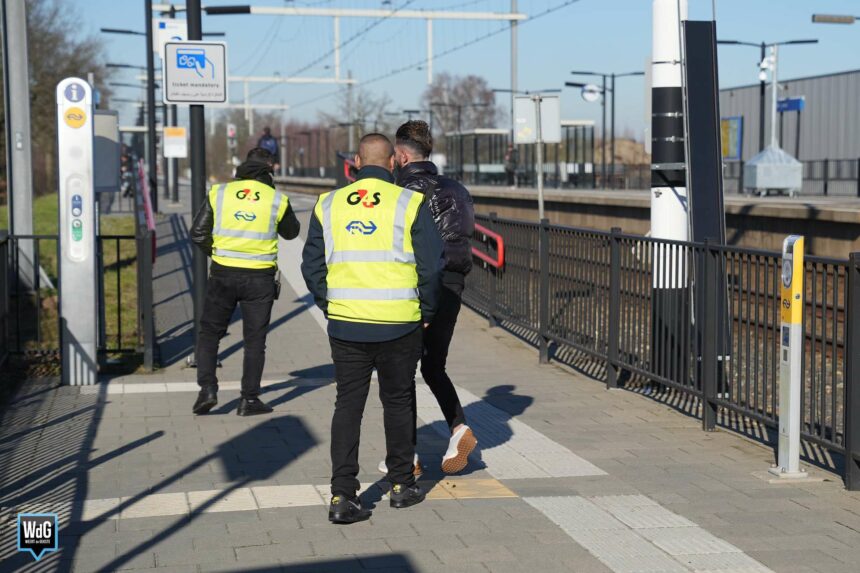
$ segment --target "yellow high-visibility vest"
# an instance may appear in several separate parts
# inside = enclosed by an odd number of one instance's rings
[[[321,195],[314,210],[323,230],[327,268],[327,284],[328,316],[334,319],[353,322],[384,324],[420,322],[421,318],[418,293],[418,278],[411,236],[411,231],[424,195],[378,179],[362,179],[346,187]]]
[[[278,240],[277,227],[288,207],[288,198],[271,187],[254,180],[240,180],[229,183],[216,185],[209,192],[208,198],[214,214],[212,261],[225,266],[254,269],[269,268],[277,265]]]

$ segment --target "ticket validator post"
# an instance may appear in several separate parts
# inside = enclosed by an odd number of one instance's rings
[[[804,240],[802,236],[793,235],[786,238],[783,244],[780,300],[779,359],[779,418],[778,455],[777,466],[768,471],[780,478],[790,479],[807,478],[808,474],[800,469],[799,460],[800,450],[802,370],[804,283]]]
[[[93,146],[94,138],[92,96],[91,86],[84,80],[77,78],[66,78],[58,84],[56,93],[57,105],[59,216],[61,350],[62,354],[62,383],[72,385],[96,384],[97,370],[97,347],[96,229]]]

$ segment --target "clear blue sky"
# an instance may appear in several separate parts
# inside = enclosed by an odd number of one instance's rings
[[[519,89],[561,88],[572,69],[625,72],[645,69],[651,46],[651,0],[579,0],[555,13],[520,26]],[[811,12],[860,15],[860,1],[845,0],[716,0],[718,37],[752,42],[818,38],[819,45],[787,47],[780,51],[780,77],[784,79],[860,68],[860,23],[848,25],[811,24]],[[204,31],[227,32],[230,73],[238,75],[290,74],[331,50],[333,33],[329,17],[203,16]],[[366,80],[423,60],[426,56],[424,21],[391,20],[383,22],[342,49],[342,70],[350,69],[358,80]],[[484,75],[493,87],[507,88],[510,81],[510,34],[506,31],[434,61],[435,72]],[[73,3],[93,34],[101,27],[143,29],[143,0],[92,0]],[[252,100],[261,103],[286,103],[296,107],[284,113],[287,118],[313,119],[319,111],[333,110],[335,86],[285,86],[273,88]],[[720,83],[724,87],[756,83],[758,50],[750,47],[720,47]],[[374,92],[387,92],[394,101],[392,111],[415,107],[426,84],[426,71],[410,70],[367,87]],[[437,21],[434,28],[434,51],[438,54],[507,25],[497,22]],[[644,87],[641,77],[618,80],[618,131],[628,127],[639,135],[645,122],[643,109]],[[443,9],[477,11],[509,11],[510,0],[414,0],[408,3],[408,9]],[[113,61],[144,64],[143,38],[105,35]],[[382,0],[252,0],[251,5],[285,5],[351,8],[379,8]],[[566,119],[600,119],[600,106],[583,102],[577,89],[565,89],[562,95],[562,116]],[[532,16],[565,2],[562,0],[519,0],[520,11]],[[341,21],[342,42],[371,25],[372,20],[347,18]],[[691,19],[711,19],[712,0],[689,0]],[[305,75],[333,75],[332,57],[307,71]],[[231,101],[242,100],[241,85],[231,85]],[[240,0],[209,0],[206,5],[236,5]],[[137,72],[124,72],[116,79],[129,82]],[[139,90],[121,90],[122,97],[139,97]],[[406,4],[408,0],[392,0],[395,6]],[[502,94],[498,102],[508,106]],[[132,115],[125,109],[124,121]],[[256,84],[252,92],[265,86]]]

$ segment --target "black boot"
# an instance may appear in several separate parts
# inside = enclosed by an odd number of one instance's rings
[[[373,513],[369,510],[362,508],[359,498],[356,495],[351,498],[339,494],[332,497],[329,508],[329,519],[332,523],[345,524],[350,524],[368,519]]]
[[[198,397],[193,406],[192,410],[194,414],[199,415],[206,414],[218,403],[217,398],[217,392],[213,389],[204,388],[200,390]]]
[[[390,492],[390,506],[394,508],[406,508],[422,502],[425,498],[426,494],[417,483],[410,486],[399,484],[394,484]]]
[[[237,415],[242,416],[247,416],[270,413],[274,410],[272,407],[255,397],[253,398],[242,398],[237,409]]]

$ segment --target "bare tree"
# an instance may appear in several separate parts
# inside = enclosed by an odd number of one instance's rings
[[[386,112],[391,111],[392,101],[387,93],[378,95],[360,87],[353,87],[350,101],[350,89],[344,89],[339,93],[335,113],[331,114],[323,112],[319,114],[320,123],[327,128],[339,127],[336,133],[336,147],[341,148],[340,142],[346,143],[346,147],[354,151],[358,138],[365,133],[376,132],[390,134],[396,127]],[[346,134],[350,123],[355,126],[354,135],[356,141],[348,142]]]
[[[494,95],[485,78],[475,75],[457,76],[446,73],[440,73],[435,76],[432,84],[425,89],[421,99],[422,109],[433,109],[433,130],[438,139],[444,139],[444,134],[462,129],[467,130],[478,128],[495,127],[504,116],[502,109],[496,105]]]
[[[111,72],[105,65],[105,49],[99,37],[81,35],[81,18],[71,3],[58,0],[27,0],[28,55],[30,70],[31,123],[34,176],[34,194],[51,193],[56,187],[54,164],[56,137],[56,86],[64,77],[75,76],[86,78],[88,73],[93,73],[103,101],[107,103],[111,94],[105,83]],[[0,161],[5,169],[5,146],[0,151]]]

